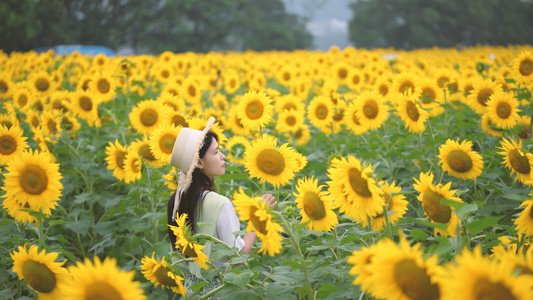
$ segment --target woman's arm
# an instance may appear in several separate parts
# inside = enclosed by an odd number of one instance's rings
[[[248,232],[243,238],[245,245],[241,250],[243,252],[250,254],[252,250],[252,246],[255,244],[256,238],[256,233],[254,232]]]

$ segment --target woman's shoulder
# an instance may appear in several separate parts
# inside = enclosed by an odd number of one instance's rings
[[[229,198],[222,195],[214,191],[211,191],[207,192],[204,198],[204,201],[218,202],[222,204],[229,200]]]

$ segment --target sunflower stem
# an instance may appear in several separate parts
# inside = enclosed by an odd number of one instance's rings
[[[44,243],[44,232],[43,225],[44,219],[43,217],[42,210],[41,208],[40,213],[38,218],[39,225],[38,223],[39,235],[39,247],[43,247]]]
[[[301,264],[304,275],[306,282],[306,288],[308,297],[312,297],[314,295],[314,291],[311,285],[309,276],[308,272],[307,263],[306,259],[303,254],[300,247],[299,238],[296,232],[293,231],[292,228],[285,217],[281,213],[280,215],[282,220],[289,235],[291,244],[295,250],[297,255],[301,258]]]

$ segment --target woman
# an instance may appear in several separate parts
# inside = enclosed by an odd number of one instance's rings
[[[203,131],[187,128],[182,128],[175,142],[170,161],[171,165],[179,169],[178,189],[169,199],[167,209],[168,224],[176,226],[176,218],[183,214],[187,214],[188,224],[191,230],[196,233],[203,233],[211,235],[226,243],[230,247],[236,247],[241,251],[251,254],[252,246],[256,240],[255,232],[248,233],[243,237],[237,236],[233,233],[241,230],[238,218],[229,199],[215,192],[213,186],[214,177],[225,175],[225,156],[219,149],[217,134],[209,131],[216,120],[211,116]],[[185,286],[196,282],[203,281],[199,265],[192,261],[188,267],[190,272],[186,275]],[[270,206],[276,205],[275,197],[270,194],[266,194],[261,197]],[[169,229],[169,235],[173,250],[175,251],[176,235]],[[213,262],[214,266],[220,267],[228,259],[223,259]],[[210,245],[206,245],[204,250],[209,257],[210,251]],[[198,228],[197,223],[209,223]]]

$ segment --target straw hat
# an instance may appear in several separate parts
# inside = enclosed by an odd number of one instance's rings
[[[182,128],[179,133],[175,141],[170,160],[170,164],[179,170],[178,186],[175,197],[173,213],[172,215],[174,221],[176,218],[176,214],[179,204],[181,198],[181,194],[186,192],[191,183],[193,170],[197,167],[199,158],[199,151],[203,145],[206,134],[212,127],[215,121],[215,117],[210,117],[204,129],[203,130],[199,130],[188,128]]]

